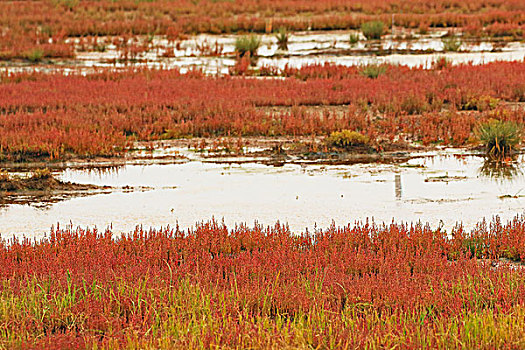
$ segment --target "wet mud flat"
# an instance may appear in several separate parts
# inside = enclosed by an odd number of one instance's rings
[[[33,203],[37,204],[42,203],[52,203],[62,199],[71,198],[77,196],[82,196],[107,191],[111,188],[108,186],[99,186],[87,184],[79,184],[67,181],[62,181],[56,178],[47,170],[39,170],[31,174],[21,173],[14,175],[4,171],[0,177],[0,203],[3,205]]]
[[[67,169],[73,169],[105,172],[114,170],[127,165],[134,165],[138,166],[180,164],[190,161],[197,161],[213,163],[257,163],[271,165],[298,164],[347,164],[370,163],[399,163],[415,157],[419,157],[421,152],[437,150],[436,146],[423,146],[414,144],[400,143],[382,144],[383,149],[379,151],[369,146],[361,146],[344,149],[327,147],[324,137],[221,137],[209,138],[196,137],[189,138],[153,141],[143,141],[135,142],[132,148],[120,155],[103,157],[78,157],[73,155],[57,160],[50,160],[46,157],[36,158],[28,158],[23,161],[0,161],[0,169],[25,173],[44,168],[59,171]]]
[[[347,165],[365,163],[400,163],[420,156],[422,151],[434,151],[437,147],[403,143],[397,143],[381,144],[382,149],[378,150],[371,145],[354,146],[347,149],[329,146],[325,137],[252,137],[238,138],[230,137],[228,138],[195,138],[136,143],[134,152],[130,153],[130,159],[140,157],[154,161],[164,161],[169,157],[178,157],[178,162],[191,161],[198,161],[212,163],[258,163],[268,165],[281,166],[285,164],[318,164]]]

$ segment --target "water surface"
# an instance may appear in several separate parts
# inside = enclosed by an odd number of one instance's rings
[[[121,191],[72,199],[52,204],[44,208],[33,205],[11,205],[0,209],[0,232],[3,236],[22,235],[40,237],[55,224],[104,228],[111,227],[116,232],[129,232],[139,225],[146,227],[159,227],[179,225],[182,229],[194,226],[196,222],[213,219],[223,220],[229,225],[243,222],[251,225],[256,221],[265,225],[272,225],[277,221],[287,223],[294,232],[327,227],[331,224],[344,225],[372,218],[376,222],[425,222],[450,229],[459,221],[470,228],[484,218],[489,220],[496,214],[505,220],[523,212],[525,201],[525,179],[518,167],[514,167],[502,177],[483,170],[484,160],[481,156],[455,155],[451,152],[444,155],[431,155],[414,159],[400,165],[376,164],[338,165],[287,165],[276,167],[254,163],[236,164],[217,164],[194,160],[181,164],[159,165],[130,165],[108,172],[77,170],[66,170],[60,176],[63,180],[89,184],[116,186],[139,186],[152,187],[150,191],[125,193]]]

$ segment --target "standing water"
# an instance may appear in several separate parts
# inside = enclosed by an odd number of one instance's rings
[[[182,228],[192,227],[198,222],[214,218],[229,225],[243,222],[251,225],[256,221],[265,225],[272,225],[279,221],[288,224],[293,232],[329,227],[334,221],[336,225],[352,224],[358,221],[373,220],[377,223],[404,222],[421,222],[450,229],[458,222],[469,228],[484,219],[490,220],[495,214],[506,220],[522,213],[525,202],[525,178],[519,169],[511,165],[502,169],[494,169],[481,157],[469,155],[432,155],[412,159],[404,164],[307,165],[287,164],[279,168],[255,163],[233,164],[208,163],[200,161],[191,161],[181,164],[159,165],[128,165],[114,171],[100,172],[81,170],[66,170],[59,176],[64,181],[117,187],[130,186],[149,188],[148,191],[127,193],[120,191],[74,198],[44,206],[13,204],[0,208],[0,232],[3,236],[18,235],[40,238],[55,224],[104,228],[111,227],[114,232],[129,232],[138,225],[155,228],[178,225]]]

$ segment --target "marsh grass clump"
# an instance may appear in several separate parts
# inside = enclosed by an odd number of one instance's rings
[[[381,75],[385,73],[387,69],[385,65],[371,64],[364,66],[361,68],[359,73],[364,76],[372,79],[376,79],[377,78]]]
[[[357,44],[359,42],[360,38],[358,33],[351,33],[349,36],[349,42],[352,46]]]
[[[345,149],[349,149],[354,147],[365,146],[370,142],[368,136],[362,134],[356,131],[352,131],[345,129],[345,130],[333,132],[330,135],[327,139],[326,142],[328,146],[333,147]]]
[[[36,180],[40,179],[40,180],[53,178],[52,177],[51,171],[47,168],[38,168],[33,171],[31,175],[31,178]]]
[[[462,43],[459,39],[459,38],[453,36],[451,37],[446,37],[442,38],[443,48],[444,51],[449,52],[455,52],[459,51],[460,47],[461,47]]]
[[[254,35],[248,36],[242,36],[236,39],[235,44],[235,50],[238,55],[241,58],[248,54],[252,59],[257,56],[257,52],[261,44],[261,39]]]
[[[385,24],[381,21],[372,21],[370,22],[366,22],[361,25],[361,30],[363,34],[367,39],[368,40],[380,39],[384,32]]]
[[[70,11],[72,11],[78,6],[79,2],[79,0],[53,0],[52,3],[57,7],[61,6]]]
[[[276,40],[277,38],[277,43],[278,49],[283,50],[288,50],[289,34],[285,27],[281,27],[275,36]]]
[[[36,48],[31,51],[29,51],[26,55],[27,60],[34,63],[39,62],[41,62],[44,56],[44,51],[38,48]]]
[[[3,169],[0,169],[0,182],[7,181],[11,178],[10,177],[9,172]]]
[[[487,95],[477,96],[472,98],[462,105],[460,109],[467,110],[474,110],[481,111],[492,110],[496,108],[500,102],[500,100]]]
[[[480,125],[476,132],[481,142],[485,145],[487,154],[494,158],[503,158],[511,154],[514,148],[521,142],[522,130],[521,126],[514,122],[497,120],[491,120]]]

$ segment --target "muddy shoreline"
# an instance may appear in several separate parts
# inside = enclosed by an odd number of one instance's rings
[[[336,149],[326,149],[324,138],[291,138],[287,137],[271,138],[254,137],[241,139],[233,138],[195,138],[155,141],[136,142],[133,150],[120,156],[110,157],[78,158],[73,157],[59,161],[51,161],[47,159],[35,159],[24,162],[0,162],[3,176],[0,180],[0,207],[16,204],[45,208],[55,203],[75,198],[106,194],[140,192],[173,189],[173,186],[114,185],[86,183],[78,183],[74,181],[63,181],[55,177],[68,172],[84,172],[95,176],[118,175],[121,170],[130,167],[149,167],[182,166],[196,163],[227,167],[245,165],[249,167],[256,165],[272,168],[287,168],[291,166],[298,166],[307,169],[327,166],[331,167],[368,166],[372,167],[393,166],[403,169],[424,169],[417,159],[427,159],[443,153],[457,157],[485,157],[484,151],[479,147],[467,147],[451,149],[452,153],[447,153],[447,148],[438,146],[426,146],[402,144],[389,144],[387,150],[379,152],[368,146],[356,147],[348,150]],[[466,180],[466,177],[447,175],[429,176],[424,182],[441,182],[446,183]],[[413,165],[410,161],[417,161]]]
[[[379,151],[371,147],[357,147],[349,150],[335,149],[330,149],[325,146],[324,138],[318,137],[278,137],[274,138],[260,137],[248,137],[240,138],[231,137],[227,138],[194,138],[152,141],[141,141],[134,144],[133,149],[119,156],[97,157],[79,157],[72,155],[60,160],[51,160],[46,157],[40,157],[28,158],[24,161],[0,161],[0,169],[5,169],[11,171],[28,172],[36,169],[48,168],[56,171],[67,169],[92,169],[109,170],[127,165],[156,165],[179,164],[197,160],[205,163],[228,164],[256,163],[268,165],[281,166],[285,164],[338,165],[367,164],[373,163],[382,164],[393,164],[400,163],[423,156],[427,153],[442,150],[448,148],[440,145],[425,146],[418,144],[394,143],[382,145],[383,149]],[[477,145],[467,147],[455,148],[469,154],[483,156],[483,148]]]
[[[142,192],[156,190],[150,186],[132,186],[128,185],[112,186],[104,184],[80,183],[59,180],[60,174],[68,171],[82,171],[95,174],[117,174],[120,170],[130,166],[168,166],[188,164],[194,162],[224,166],[238,166],[254,164],[276,168],[288,166],[345,166],[369,164],[373,166],[401,164],[419,158],[428,157],[428,153],[439,151],[440,147],[399,144],[390,144],[386,150],[379,152],[368,146],[356,147],[352,149],[326,149],[324,138],[290,137],[267,138],[259,137],[250,138],[195,138],[155,141],[136,142],[132,150],[119,156],[84,158],[71,156],[62,160],[50,160],[46,158],[28,159],[24,162],[0,162],[0,169],[3,169],[0,178],[0,208],[12,205],[28,205],[40,208],[47,208],[53,204],[75,198],[104,194]],[[470,155],[479,153],[479,149],[465,149]],[[169,186],[162,189],[175,188]]]
[[[109,192],[112,188],[108,186],[100,186],[88,184],[79,184],[67,181],[62,181],[54,177],[48,169],[34,171],[31,175],[23,174],[14,175],[7,172],[3,171],[0,177],[0,205],[3,206],[13,204],[29,204],[44,205],[79,196],[86,196],[91,194]]]

